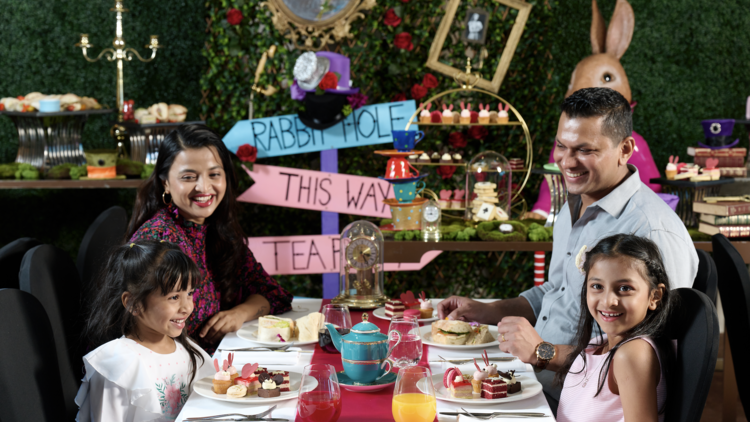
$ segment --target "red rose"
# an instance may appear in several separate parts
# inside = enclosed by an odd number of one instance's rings
[[[410,33],[403,32],[396,35],[394,39],[394,45],[396,48],[403,49],[409,51],[413,50],[412,37]]]
[[[418,84],[414,84],[412,88],[411,87],[411,92],[413,99],[418,100],[424,97],[427,93],[427,89],[424,87]]]
[[[324,75],[322,79],[318,85],[318,89],[319,88],[323,90],[330,89],[336,89],[338,84],[338,80],[335,74],[329,71]]]
[[[243,18],[242,12],[240,10],[233,8],[232,8],[228,10],[227,15],[227,22],[231,25],[239,25],[241,22]]]
[[[474,111],[471,111],[470,114],[470,122],[473,123],[478,123],[478,117],[479,113]]]
[[[391,102],[395,102],[406,101],[407,99],[405,94],[403,93],[399,93],[397,94],[392,97]]]
[[[488,131],[486,127],[480,125],[478,126],[471,126],[468,131],[469,138],[470,137],[474,139],[481,139],[485,138],[488,134]]]
[[[448,179],[453,176],[456,170],[456,166],[439,166],[437,170],[437,172],[442,178],[443,179]]]
[[[393,8],[390,8],[386,13],[384,19],[384,24],[394,27],[398,26],[401,22],[402,20],[396,14]]]
[[[429,89],[436,88],[438,85],[438,81],[435,76],[429,73],[428,73],[423,77],[423,81],[422,84],[425,88]]]
[[[244,144],[239,147],[236,153],[237,156],[241,161],[254,163],[256,161],[258,149],[257,148],[248,144]]]
[[[451,132],[448,141],[452,147],[456,149],[461,149],[467,146],[467,141],[462,132]]]

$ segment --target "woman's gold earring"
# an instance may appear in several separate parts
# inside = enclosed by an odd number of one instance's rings
[[[168,194],[165,190],[162,195],[162,199],[164,204],[168,206],[171,205],[172,201],[171,194],[170,197],[170,201],[168,202],[166,201],[165,196],[167,194]]]

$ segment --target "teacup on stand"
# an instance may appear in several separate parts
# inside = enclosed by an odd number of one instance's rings
[[[385,176],[386,179],[404,179],[419,177],[419,171],[415,168],[403,157],[393,157],[388,160]],[[411,170],[415,171],[412,174]]]
[[[414,200],[416,196],[422,193],[426,186],[424,181],[418,180],[420,181],[415,181],[403,183],[393,183],[392,187],[396,198],[399,203],[410,203]]]
[[[421,141],[424,137],[424,132],[420,131],[393,130],[392,134],[394,141],[394,146],[397,151],[402,152],[407,152],[413,150],[416,144]]]

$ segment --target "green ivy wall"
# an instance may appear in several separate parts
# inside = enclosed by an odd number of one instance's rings
[[[750,86],[746,73],[750,57],[747,10],[750,1],[666,0],[632,0],[636,18],[635,36],[622,61],[638,104],[634,117],[636,130],[645,137],[660,168],[670,154],[683,154],[702,137],[699,120],[712,117],[742,117]],[[298,54],[273,28],[269,14],[254,1],[157,1],[135,0],[126,2],[125,36],[130,46],[143,46],[154,32],[165,46],[153,63],[127,63],[125,73],[126,96],[142,107],[160,101],[186,105],[189,120],[203,119],[220,133],[226,133],[238,119],[245,119],[254,67],[264,50],[275,43],[279,48],[260,83],[279,86],[282,80],[292,80],[291,70]],[[110,2],[0,0],[4,16],[0,23],[0,96],[20,96],[32,91],[74,93],[96,97],[103,103],[114,105],[114,70],[112,62],[86,63],[74,45],[80,32],[88,33],[96,51],[111,41],[114,25]],[[586,0],[534,0],[531,14],[499,95],[512,103],[523,114],[533,136],[535,161],[547,159],[558,121],[558,108],[575,64],[589,53],[590,2]],[[423,66],[443,12],[443,0],[378,0],[378,5],[353,26],[354,39],[330,48],[352,58],[352,80],[369,98],[369,103],[387,102],[402,94],[412,99],[412,89],[429,72],[438,78],[439,86],[428,91],[428,97],[454,86],[448,78]],[[6,224],[0,235],[0,246],[25,235],[58,245],[74,256],[86,228],[100,212],[116,203],[132,210],[134,190],[0,190]],[[491,297],[511,297],[532,284],[532,253],[444,253],[420,272],[388,273],[386,289],[391,293],[408,288],[436,296],[458,293]],[[311,234],[320,233],[320,213],[244,203],[242,221],[249,236]],[[487,45],[490,55],[482,73],[490,79],[516,14],[491,0],[466,1],[458,11],[456,26],[471,5],[494,11]],[[471,139],[463,150],[465,157],[490,148],[511,157],[523,154],[520,130],[492,130],[482,139]],[[376,147],[339,150],[339,171],[376,177],[381,173],[384,160],[370,154]],[[256,117],[295,113],[296,105],[284,90],[272,97],[255,100]],[[107,117],[94,117],[87,126],[83,140],[85,148],[110,147]],[[300,295],[321,296],[321,276],[278,277],[284,285]],[[0,118],[0,162],[13,162],[17,148],[13,126],[8,118]],[[307,154],[262,160],[266,164],[319,170],[319,154]],[[449,36],[441,60],[460,68],[465,60],[462,45],[453,45]],[[428,130],[427,149],[438,149],[447,144],[449,131]],[[430,188],[441,189],[463,186],[459,173],[448,179],[432,176]],[[412,35],[412,51],[394,48],[394,37],[403,31]],[[226,11],[231,7],[240,9],[245,17],[239,27],[226,24]],[[396,28],[384,24],[385,11],[393,8],[402,21]],[[525,198],[533,203],[540,180],[531,177]],[[615,0],[602,0],[599,5],[606,20],[611,16]],[[747,135],[741,127],[736,133],[747,147]],[[342,227],[356,218],[342,215]],[[476,104],[486,98],[466,98]]]

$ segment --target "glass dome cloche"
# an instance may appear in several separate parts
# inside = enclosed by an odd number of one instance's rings
[[[347,304],[350,308],[363,309],[373,309],[383,306],[388,300],[384,293],[384,239],[382,233],[376,225],[368,221],[358,220],[347,225],[342,232],[340,238],[340,264],[339,268],[340,278],[339,295],[332,299],[331,303]]]
[[[512,198],[511,191],[512,172],[509,162],[503,155],[493,151],[484,151],[474,156],[468,164],[466,175],[466,194],[465,219],[476,221],[508,220],[510,215]]]

